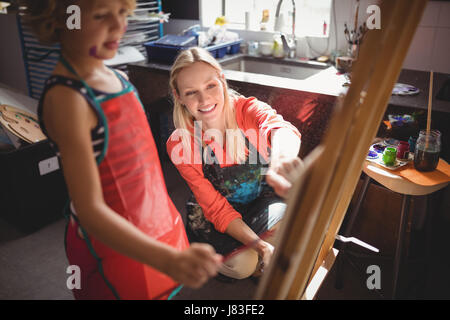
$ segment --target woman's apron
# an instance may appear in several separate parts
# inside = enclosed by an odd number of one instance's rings
[[[157,151],[143,107],[132,85],[124,79],[126,87],[119,93],[108,95],[98,100],[88,85],[80,78],[92,99],[103,120],[105,131],[104,149],[101,155],[96,158],[100,175],[102,189],[105,202],[113,210],[122,216],[150,237],[180,250],[187,248],[188,243],[182,219],[167,192]],[[70,264],[79,265],[81,272],[81,289],[72,289],[76,299],[151,299],[157,297],[165,300],[169,295],[159,296],[177,284],[171,278],[148,266],[127,257],[115,251],[88,234],[82,229],[84,240],[78,235],[79,222],[71,204],[71,220],[68,224],[66,232],[66,251]],[[62,57],[61,61],[69,71],[78,76],[72,67]]]
[[[206,151],[210,158],[202,163],[202,167],[204,175],[221,195],[225,197],[235,210],[241,214],[243,220],[256,234],[260,235],[274,226],[283,217],[285,206],[283,201],[266,182],[264,174],[268,166],[255,147],[251,144],[246,136],[242,133],[245,137],[246,147],[249,153],[245,163],[221,168],[213,150],[208,145]],[[201,207],[196,201],[195,196],[191,195],[187,203],[187,232],[190,242],[205,242],[211,244],[218,253],[225,255],[243,244],[227,234],[217,231],[212,223],[206,220]],[[249,159],[257,159],[257,164],[251,164]],[[201,155],[206,150],[202,146]],[[273,206],[269,209],[270,204],[280,204]]]

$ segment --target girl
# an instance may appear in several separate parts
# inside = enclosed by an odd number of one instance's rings
[[[106,67],[102,61],[114,57],[127,25],[127,16],[135,6],[135,0],[97,0],[93,1],[31,0],[25,2],[26,9],[25,16],[41,40],[48,43],[60,42],[61,48],[61,58],[48,81],[41,98],[38,111],[41,124],[60,157],[71,200],[69,208],[71,218],[66,230],[66,252],[70,264],[79,266],[81,273],[81,289],[72,289],[76,299],[138,299],[167,298],[176,281],[192,287],[199,287],[210,277],[215,275],[221,259],[209,245],[193,244],[189,249],[182,220],[167,193],[153,138],[143,109],[134,87],[126,80],[126,76]],[[78,5],[81,10],[81,30],[70,30],[66,28],[65,13],[68,5]]]
[[[275,193],[286,196],[291,184],[286,178],[293,169],[297,169],[301,162],[297,157],[300,146],[300,134],[296,128],[286,121],[269,106],[253,98],[246,98],[228,89],[220,65],[206,50],[199,48],[190,48],[179,55],[172,68],[170,83],[174,99],[174,122],[176,129],[167,142],[167,151],[173,162],[192,190],[193,195],[187,204],[188,214],[188,222],[187,229],[190,240],[211,243],[218,253],[225,254],[243,244],[256,243],[253,250],[247,250],[229,260],[221,266],[219,272],[226,276],[239,279],[247,277],[260,270],[269,260],[273,252],[270,240],[264,241],[257,236],[268,230],[273,230],[282,217],[285,209],[285,204]],[[274,189],[267,184],[263,177],[267,170],[267,181]]]

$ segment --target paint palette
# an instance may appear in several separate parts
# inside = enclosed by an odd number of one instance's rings
[[[406,160],[402,159],[403,160],[397,159],[393,165],[386,165],[382,159],[382,158],[381,154],[378,158],[372,159],[367,157],[366,159],[371,162],[373,162],[381,166],[390,170],[395,170],[406,165],[411,161],[410,159]]]
[[[411,161],[413,160],[413,154],[409,152],[409,156],[408,159],[400,159],[396,158],[395,164],[391,165],[386,165],[382,159],[384,150],[388,145],[385,143],[376,143],[378,144],[373,144],[370,148],[368,155],[366,156],[366,160],[377,164],[381,166],[390,170],[395,170],[406,165]]]
[[[36,116],[32,114],[17,108],[7,105],[0,105],[0,124],[10,132],[21,139],[29,143],[34,143],[48,139],[43,133],[40,127]]]
[[[421,90],[411,85],[400,83],[396,83],[393,89],[392,94],[397,95],[404,96],[415,95],[419,93],[420,91]]]

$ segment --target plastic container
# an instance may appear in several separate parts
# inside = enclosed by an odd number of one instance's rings
[[[157,44],[156,41],[148,42],[143,44],[146,49],[149,62],[155,62],[167,64],[171,65],[175,60],[178,54],[182,51],[193,46],[170,46],[161,44]],[[222,43],[215,45],[205,47],[205,49],[209,51],[214,58],[219,59],[223,57],[227,54],[234,54],[239,53],[241,44],[243,40],[241,38],[240,40]]]
[[[172,46],[177,47],[186,47],[193,46],[197,45],[197,40],[196,36],[190,35],[185,35],[181,36],[177,35],[166,35],[155,41],[155,44],[160,45]]]

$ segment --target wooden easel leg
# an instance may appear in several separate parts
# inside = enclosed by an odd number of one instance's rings
[[[343,237],[350,237],[353,226],[358,215],[364,199],[371,179],[368,175],[364,174],[363,182],[360,193],[359,193],[355,207],[351,210],[348,222],[344,231]],[[335,289],[342,289],[344,284],[343,283],[343,273],[344,259],[348,258],[346,254],[347,243],[342,243],[340,247],[340,255],[337,261],[336,270]]]

